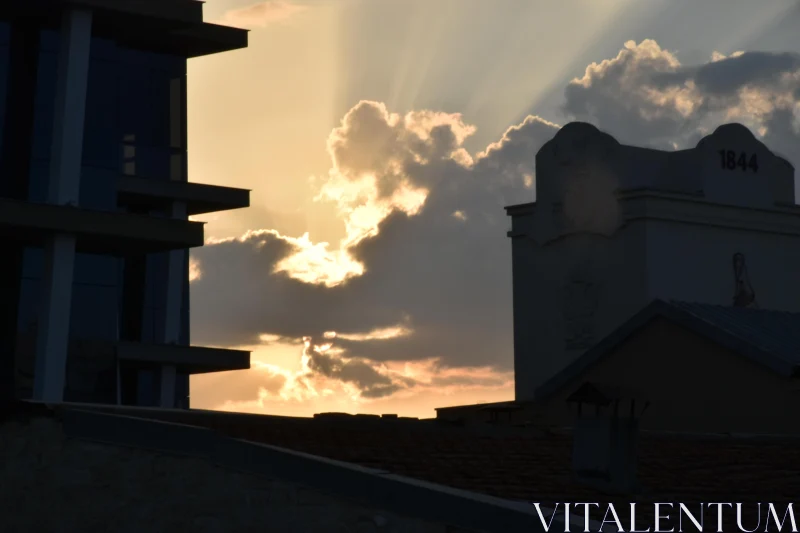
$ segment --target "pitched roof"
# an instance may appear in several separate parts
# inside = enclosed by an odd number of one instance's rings
[[[617,347],[656,318],[664,318],[688,329],[716,343],[753,360],[777,373],[788,377],[800,374],[800,313],[796,313],[675,301],[654,300],[608,336],[542,385],[536,392],[537,400],[549,397],[592,365],[608,355]]]
[[[555,502],[613,502],[626,508],[631,501],[700,503],[705,502],[772,502],[777,505],[792,502],[800,492],[800,440],[792,438],[642,433],[639,445],[638,472],[642,490],[632,494],[605,494],[597,488],[577,482],[571,470],[572,437],[569,431],[545,431],[531,428],[459,427],[432,420],[404,420],[366,417],[298,418],[214,412],[124,408],[107,408],[138,416],[208,428],[225,435],[372,468],[402,476],[514,501],[537,502],[550,506]],[[646,507],[641,518],[649,520]]]
[[[693,303],[673,301],[669,305],[684,311],[718,329],[724,331],[738,340],[757,348],[796,368],[800,365],[800,313]]]

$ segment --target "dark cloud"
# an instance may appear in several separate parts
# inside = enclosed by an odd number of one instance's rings
[[[201,278],[192,283],[192,320],[193,343],[218,345],[259,345],[261,334],[268,334],[295,339],[310,336],[320,339],[325,331],[354,331],[400,322],[405,314],[390,305],[373,305],[374,297],[363,293],[363,300],[353,300],[361,297],[364,280],[355,278],[345,285],[329,287],[307,283],[294,279],[282,272],[274,272],[276,263],[301,249],[285,238],[273,232],[254,232],[241,238],[206,246],[195,252],[194,257],[200,264]]]
[[[563,110],[569,117],[591,123],[613,134],[620,142],[663,148],[692,146],[703,136],[722,123],[737,121],[744,123],[757,133],[763,128],[763,140],[772,148],[789,156],[793,150],[784,151],[783,147],[795,143],[797,132],[794,104],[800,84],[800,55],[789,53],[747,52],[726,57],[716,53],[716,59],[701,65],[683,66],[672,52],[662,49],[655,41],[645,40],[640,43],[628,42],[616,58],[590,65],[582,77],[571,82],[566,89]]]
[[[435,377],[430,384],[435,387],[460,386],[487,387],[500,387],[507,383],[506,379],[500,376],[479,377],[469,375],[465,376],[455,376]]]
[[[379,398],[388,396],[405,386],[412,386],[415,381],[407,379],[402,380],[379,373],[373,365],[366,361],[355,358],[344,359],[333,354],[326,353],[308,346],[303,354],[307,357],[307,368],[313,373],[354,385],[358,388],[362,397],[367,398]]]
[[[345,120],[346,132],[337,132],[334,151],[338,169],[354,180],[369,168],[381,175],[400,173],[413,187],[425,187],[429,192],[423,209],[413,216],[397,210],[380,222],[377,234],[363,239],[349,249],[353,257],[366,265],[366,272],[334,288],[300,282],[283,273],[269,275],[278,261],[299,249],[275,233],[263,232],[200,249],[194,255],[201,263],[218,265],[213,273],[202,267],[203,273],[192,289],[195,342],[248,344],[265,332],[289,336],[311,336],[318,343],[324,331],[363,332],[405,323],[415,334],[395,340],[338,341],[351,355],[379,360],[404,360],[440,357],[458,364],[484,364],[488,355],[498,367],[505,368],[511,363],[511,330],[509,244],[505,235],[508,225],[503,206],[532,200],[531,182],[534,168],[533,153],[556,131],[554,125],[533,118],[512,129],[471,166],[462,165],[451,158],[464,134],[459,128],[433,124],[427,139],[381,122],[374,117],[382,114],[378,105],[363,102]],[[347,142],[365,142],[370,152],[382,154],[379,158],[343,155],[358,151]],[[397,185],[382,191],[384,197],[396,193]],[[423,115],[415,120],[436,122],[435,117]],[[355,124],[356,117],[364,117],[364,123]]]
[[[534,158],[540,146],[552,137],[558,126],[532,116],[507,131],[501,139],[472,157],[461,147],[473,130],[458,115],[421,111],[402,116],[390,113],[381,103],[361,102],[353,108],[328,140],[333,163],[330,175],[318,180],[319,199],[335,202],[350,231],[346,255],[271,231],[254,232],[238,239],[207,246],[195,253],[203,274],[192,286],[194,342],[230,345],[254,344],[263,333],[296,339],[309,337],[310,346],[330,341],[336,350],[304,350],[308,371],[356,386],[364,397],[381,397],[420,383],[379,370],[381,362],[438,358],[441,369],[481,365],[505,372],[513,362],[510,245],[505,234],[509,227],[503,206],[533,201]],[[752,128],[770,147],[794,160],[798,144],[794,99],[799,88],[798,57],[791,54],[750,53],[687,67],[652,40],[629,44],[615,57],[588,67],[583,77],[570,83],[564,93],[564,112],[571,118],[592,123],[626,143],[670,148],[691,146],[722,122],[740,121]],[[309,275],[320,268],[350,272],[312,283]],[[411,333],[386,339],[368,332],[397,326]],[[325,331],[363,334],[325,340]],[[462,378],[446,377],[432,383],[441,387]],[[418,200],[423,189],[427,195],[423,205]],[[364,266],[358,272],[353,260]]]
[[[746,87],[771,89],[781,83],[781,77],[787,73],[796,71],[800,65],[800,57],[791,53],[782,53],[748,52],[738,56],[727,58],[687,70],[693,74],[693,78],[699,89],[708,97],[717,96],[726,96],[735,97],[737,92]]]

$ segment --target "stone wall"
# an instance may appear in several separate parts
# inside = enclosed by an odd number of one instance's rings
[[[65,437],[59,422],[48,418],[36,418],[28,423],[8,422],[0,427],[0,531],[7,533],[181,532],[325,533],[451,533],[457,530],[372,509],[295,484],[220,468],[202,459],[174,456],[138,449],[98,444]]]

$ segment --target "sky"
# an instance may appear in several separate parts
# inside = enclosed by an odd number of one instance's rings
[[[250,48],[189,61],[189,180],[251,189],[251,208],[196,217],[206,223],[207,246],[191,251],[191,343],[252,350],[252,369],[191,377],[191,405],[200,408],[299,416],[330,411],[432,417],[436,407],[513,400],[513,359],[509,225],[503,206],[535,201],[535,153],[565,123],[577,120],[592,123],[624,143],[670,150],[691,147],[722,123],[743,122],[776,153],[800,164],[800,4],[795,0],[460,0],[330,0],[292,1],[211,0],[205,4],[206,20],[250,29]]]

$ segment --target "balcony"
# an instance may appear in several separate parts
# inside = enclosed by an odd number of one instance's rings
[[[248,45],[248,30],[216,25],[203,22],[202,3],[194,0],[4,0],[0,5],[0,20],[23,20],[29,23],[37,23],[46,28],[57,29],[60,25],[60,11],[71,6],[93,9],[93,32],[95,36],[115,39],[120,45],[138,49],[182,56],[189,58],[244,48]]]
[[[117,181],[118,199],[118,205],[129,207],[135,206],[150,209],[168,208],[169,204],[175,201],[185,202],[187,206],[187,215],[194,215],[250,207],[249,190],[227,187],[186,182],[157,180],[128,176],[120,176]]]
[[[204,240],[203,223],[123,213],[91,210],[78,207],[36,203],[0,198],[0,236],[7,239],[22,241],[30,245],[40,245],[48,236],[58,233],[74,234],[77,238],[77,250],[81,252],[121,256],[133,253],[152,253],[203,246]]]
[[[116,346],[116,354],[119,361],[147,366],[175,365],[178,372],[189,374],[197,374],[224,371],[250,369],[250,351],[169,344],[145,344],[130,342],[119,342]]]
[[[74,397],[96,402],[117,403],[118,367],[158,370],[164,365],[174,365],[180,374],[197,374],[222,371],[250,369],[250,353],[246,351],[192,346],[145,344],[134,342],[72,339],[69,343],[67,373],[67,390]],[[15,357],[16,375],[16,393],[19,398],[30,398],[33,390],[35,363],[35,333],[20,333],[17,341]]]

